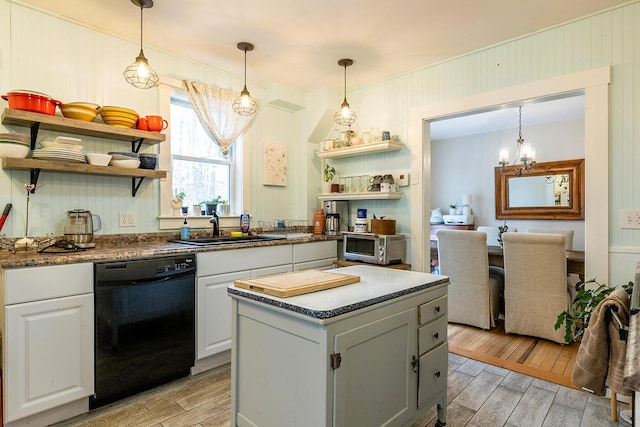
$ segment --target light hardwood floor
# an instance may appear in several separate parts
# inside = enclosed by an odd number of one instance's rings
[[[447,426],[492,427],[507,426],[542,427],[611,427],[630,426],[623,421],[615,422],[610,420],[609,400],[529,376],[449,353],[448,412]],[[55,425],[56,427],[135,426],[171,427],[176,426],[228,427],[230,422],[230,368],[229,365],[189,378],[184,378],[72,419]],[[436,412],[433,408],[426,417],[415,423],[414,427],[435,426]],[[627,409],[627,405],[620,403],[619,410]]]

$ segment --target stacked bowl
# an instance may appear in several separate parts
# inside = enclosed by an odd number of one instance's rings
[[[0,158],[26,158],[30,151],[30,138],[28,135],[24,135],[11,133],[0,133]]]
[[[129,109],[120,107],[107,106],[100,108],[100,114],[104,123],[115,126],[126,128],[132,128],[136,123],[139,117],[138,113],[136,111]]]
[[[90,122],[95,119],[100,109],[99,105],[93,103],[83,102],[64,103],[60,107],[61,112],[64,117]]]

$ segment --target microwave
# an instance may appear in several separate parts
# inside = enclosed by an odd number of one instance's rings
[[[343,232],[343,251],[344,259],[350,261],[359,261],[373,264],[384,265],[402,263],[405,261],[406,253],[406,243],[404,235],[382,235],[370,233],[354,232]]]

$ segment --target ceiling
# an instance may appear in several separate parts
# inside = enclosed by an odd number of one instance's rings
[[[431,0],[237,0],[233,1],[193,0],[156,0],[152,8],[144,10],[144,46],[156,48],[201,62],[237,75],[243,75],[244,54],[235,46],[245,40],[255,45],[255,50],[247,54],[248,87],[255,83],[265,87],[274,83],[289,84],[307,91],[323,86],[343,88],[344,70],[336,64],[340,58],[351,58],[355,63],[348,69],[347,82],[349,88],[359,87],[533,32],[624,3],[627,0],[459,0],[453,1]],[[17,3],[49,11],[64,18],[140,43],[140,11],[130,0],[11,0]],[[148,49],[144,51],[153,67],[153,52]],[[139,51],[132,50],[132,62]]]

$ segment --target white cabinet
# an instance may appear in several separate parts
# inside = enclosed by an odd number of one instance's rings
[[[282,299],[234,287],[230,289],[233,299],[232,401],[231,424],[243,427],[259,425],[316,426],[409,426],[436,405],[440,426],[446,422],[447,384],[446,303],[446,282],[422,289],[416,277],[432,280],[436,277],[420,273],[370,267],[347,267],[344,273],[361,275],[361,282],[311,294]],[[437,305],[439,309],[437,316],[428,317],[428,306],[435,312]],[[332,317],[323,317],[334,309],[340,313]],[[427,328],[419,333],[420,328],[435,322],[434,329]],[[361,308],[343,312],[342,308],[352,306]]]
[[[263,275],[292,271],[292,250],[290,245],[269,247],[260,247],[203,253],[197,253],[197,361],[226,351],[231,348],[231,299],[227,293],[227,287],[236,280]]]
[[[227,286],[233,284],[235,280],[249,278],[251,272],[247,271],[202,277],[197,279],[197,360],[214,355],[231,348],[231,299],[227,294]]]
[[[94,342],[93,264],[79,264],[14,269],[4,270],[3,295],[4,300],[3,367],[4,421],[10,423],[85,398],[94,393]],[[57,421],[77,414],[60,415]]]
[[[417,377],[411,367],[412,357],[415,353],[417,321],[416,309],[412,308],[350,330],[335,336],[335,353],[340,354],[341,364],[335,371],[335,381],[334,385],[335,405],[334,409],[335,425],[344,426],[367,426],[402,425],[413,417],[416,412],[415,391],[417,387]]]

